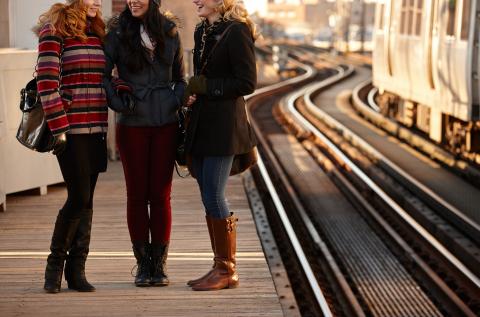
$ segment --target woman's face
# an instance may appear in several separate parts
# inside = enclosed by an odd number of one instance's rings
[[[84,5],[87,7],[87,16],[90,17],[96,17],[101,8],[101,4],[102,0],[83,0]]]
[[[208,18],[208,17],[216,14],[217,12],[216,8],[220,5],[222,0],[193,0],[194,5],[196,6],[197,14],[199,17]]]
[[[127,0],[127,3],[133,17],[139,18],[143,18],[145,15],[149,8],[149,1],[151,0]]]

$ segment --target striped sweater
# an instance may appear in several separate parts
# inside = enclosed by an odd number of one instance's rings
[[[51,25],[47,24],[39,31],[39,54],[37,68],[37,86],[41,101],[49,127],[53,134],[57,135],[65,132],[73,134],[82,134],[106,132],[108,112],[106,97],[102,82],[105,66],[105,58],[102,43],[99,37],[87,32],[88,40],[84,43],[75,38],[62,38],[54,34]]]

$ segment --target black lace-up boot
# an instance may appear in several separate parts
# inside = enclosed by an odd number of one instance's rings
[[[151,244],[151,261],[152,266],[151,270],[152,274],[151,279],[151,284],[154,286],[168,286],[169,282],[166,270],[166,259],[167,261],[169,242],[162,244]]]
[[[150,246],[148,242],[142,241],[132,241],[134,255],[137,261],[137,269],[134,282],[137,287],[141,287],[150,286],[151,279],[151,275],[150,268],[151,270],[150,257]]]

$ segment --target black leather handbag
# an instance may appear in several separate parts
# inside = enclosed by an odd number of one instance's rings
[[[23,145],[28,148],[40,152],[47,152],[53,150],[54,139],[46,121],[37,88],[36,77],[27,83],[26,87],[21,90],[20,109],[22,112],[22,117],[16,136],[17,140]]]
[[[25,87],[20,92],[20,109],[22,112],[22,118],[17,133],[16,137],[19,142],[26,147],[32,150],[40,152],[48,152],[53,150],[54,144],[54,138],[49,128],[46,120],[41,102],[40,96],[37,90],[36,74],[38,65],[38,57],[37,59],[37,64],[35,67],[34,78],[27,83]],[[64,50],[64,44],[62,39],[60,56],[59,81],[61,84],[61,72],[62,74],[61,60]]]

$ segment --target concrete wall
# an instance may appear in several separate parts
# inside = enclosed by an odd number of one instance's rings
[[[3,47],[8,47],[9,45],[9,15],[8,4],[8,0],[0,0],[0,30],[2,30],[2,32],[0,32],[0,48]]]
[[[45,193],[47,185],[58,183],[63,181],[55,156],[49,153],[43,154],[29,150],[20,144],[15,137],[21,117],[21,113],[19,109],[19,92],[24,85],[32,78],[32,74],[37,56],[36,51],[20,51],[12,49],[2,49],[0,52],[0,121],[3,121],[0,125],[0,188],[2,192],[7,194],[34,188],[40,188],[41,192]]]
[[[4,165],[5,148],[6,136],[6,118],[5,120],[6,113],[4,108],[0,106],[0,168],[0,173],[2,173],[2,169]],[[5,202],[6,196],[4,175],[0,174],[0,212],[4,210],[5,210]],[[0,105],[3,103],[0,100]]]

